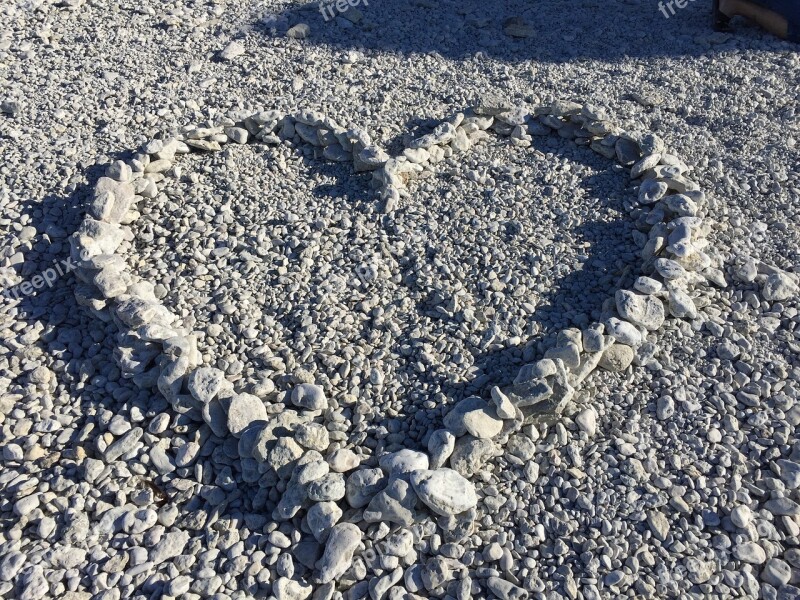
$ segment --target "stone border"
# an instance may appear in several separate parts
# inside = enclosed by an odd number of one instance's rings
[[[216,122],[183,129],[174,139],[149,141],[129,162],[115,161],[97,183],[80,228],[69,241],[79,280],[75,298],[106,322],[114,320],[121,334],[115,354],[123,374],[141,388],[156,387],[182,419],[206,423],[217,437],[236,436],[242,463],[264,487],[287,481],[284,495],[273,511],[274,520],[289,520],[306,508],[310,528],[326,552],[317,564],[316,583],[332,587],[349,566],[363,535],[355,523],[389,521],[408,528],[417,518],[418,499],[437,517],[445,539],[458,540],[469,534],[478,500],[470,478],[510,435],[541,415],[561,412],[585,378],[598,367],[616,371],[651,360],[655,347],[645,337],[660,328],[667,317],[695,319],[699,313],[690,292],[707,281],[725,287],[725,277],[704,251],[708,231],[706,197],[685,175],[689,168],[654,135],[625,132],[610,123],[601,109],[559,100],[531,113],[504,105],[480,105],[443,121],[429,134],[414,140],[399,156],[390,157],[361,130],[344,128],[322,114],[307,110],[288,115],[276,111],[234,112]],[[328,402],[322,389],[311,383],[298,384],[284,399],[295,411],[281,403],[267,404],[258,396],[238,391],[220,369],[202,366],[195,335],[177,324],[178,318],[155,297],[153,285],[127,270],[124,254],[130,249],[138,205],[159,195],[159,185],[181,153],[220,151],[224,145],[252,142],[310,144],[326,160],[353,164],[355,172],[372,172],[384,213],[391,213],[408,194],[407,183],[446,158],[465,152],[489,137],[490,130],[519,146],[530,146],[532,135],[558,134],[621,164],[640,182],[637,201],[625,204],[637,227],[635,238],[642,251],[642,273],[630,289],[621,289],[604,305],[606,318],[584,330],[564,329],[543,359],[523,367],[508,389],[492,388],[490,403],[474,396],[460,401],[445,415],[445,428],[432,433],[426,453],[405,450],[380,457],[380,468],[363,468],[357,455],[342,446],[348,435],[323,425],[329,422]],[[106,460],[118,458],[122,438],[106,449]],[[350,512],[343,524],[337,502],[346,497]],[[278,582],[274,585],[302,585],[296,581]],[[142,435],[138,427],[127,435]],[[385,507],[394,501],[390,517]]]

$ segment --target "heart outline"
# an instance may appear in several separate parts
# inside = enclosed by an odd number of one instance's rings
[[[211,426],[225,416],[223,406],[213,409],[215,399],[242,395],[221,371],[201,365],[194,334],[172,326],[176,319],[152,294],[152,286],[128,272],[116,251],[133,237],[129,225],[139,203],[156,196],[159,175],[171,169],[175,155],[192,151],[220,151],[223,143],[246,143],[250,137],[268,144],[296,138],[321,150],[323,158],[337,162],[352,162],[356,172],[372,170],[384,213],[391,213],[408,193],[407,182],[449,154],[467,150],[493,132],[522,145],[533,136],[555,131],[630,169],[631,179],[641,179],[637,203],[631,210],[640,230],[647,228],[641,269],[666,291],[666,307],[656,292],[618,290],[606,322],[613,334],[606,336],[604,328],[589,336],[579,330],[563,330],[544,359],[522,368],[509,389],[491,389],[497,412],[503,407],[512,422],[532,422],[541,406],[558,414],[570,400],[577,389],[614,346],[633,347],[638,329],[658,330],[667,316],[696,319],[698,310],[688,292],[707,281],[724,286],[724,276],[704,251],[709,226],[705,219],[705,197],[696,184],[683,176],[682,161],[667,153],[656,136],[627,133],[608,122],[601,110],[571,102],[558,101],[529,113],[498,103],[478,106],[438,123],[431,134],[416,139],[398,155],[390,158],[361,130],[344,130],[335,121],[312,111],[299,111],[291,115],[268,110],[246,115],[240,110],[214,126],[187,128],[176,139],[150,142],[137,157],[126,163],[117,160],[97,183],[81,227],[71,238],[72,254],[78,262],[76,273],[83,282],[75,290],[78,301],[106,321],[115,320],[122,339],[114,354],[126,374],[139,387],[156,387],[176,412]],[[135,339],[145,341],[150,352],[136,352]],[[594,344],[595,352],[585,352],[588,338]],[[226,432],[220,428],[213,432],[223,438]]]

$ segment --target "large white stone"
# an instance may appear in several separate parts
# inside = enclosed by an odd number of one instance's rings
[[[454,470],[445,468],[431,470],[420,470],[412,472],[411,479],[413,487],[421,501],[437,514],[447,516],[461,513],[477,505],[477,495],[473,484]]]

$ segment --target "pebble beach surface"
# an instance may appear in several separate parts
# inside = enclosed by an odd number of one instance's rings
[[[706,6],[693,2],[666,20],[656,5],[637,1],[506,3],[501,7],[440,0],[357,2],[346,7],[276,3],[180,2],[168,4],[33,0],[0,6],[0,466],[0,599],[290,599],[794,598],[800,595],[800,229],[798,49],[738,22],[736,36],[710,32]]]

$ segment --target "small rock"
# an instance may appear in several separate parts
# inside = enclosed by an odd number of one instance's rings
[[[612,317],[607,321],[606,326],[609,335],[614,338],[619,343],[634,347],[638,346],[642,343],[643,338],[639,330],[631,323]]]
[[[292,39],[296,39],[300,40],[308,38],[310,36],[311,30],[309,25],[305,23],[300,23],[293,26],[287,30],[286,36]]]
[[[498,450],[497,445],[492,440],[476,438],[470,435],[465,435],[457,440],[455,446],[454,450],[450,458],[450,466],[463,476],[469,478],[482,468],[486,461],[497,454]]]
[[[302,446],[308,449],[315,450],[321,452],[325,452],[330,444],[329,432],[323,425],[316,423],[303,423],[298,425],[295,431],[295,440]]]
[[[408,449],[404,449],[399,451],[382,456],[379,461],[379,465],[390,478],[402,476],[421,469],[428,469],[429,465],[429,457],[425,453]]]
[[[764,283],[762,292],[765,299],[769,301],[782,301],[790,298],[798,293],[798,285],[789,275],[783,272],[775,272],[767,276]]]
[[[792,579],[792,570],[789,564],[778,558],[770,558],[767,562],[761,574],[761,577],[763,581],[778,588],[787,584]]]
[[[533,27],[523,18],[518,16],[509,18],[503,23],[503,30],[506,35],[517,38],[526,38],[531,37],[534,33]]]
[[[346,482],[346,499],[348,504],[354,508],[360,508],[366,506],[374,496],[386,487],[388,479],[380,468],[374,468],[370,469],[361,469],[356,471],[349,476]]]
[[[313,481],[308,485],[308,496],[310,500],[317,502],[337,501],[345,497],[346,489],[345,479],[343,475],[339,473],[330,473],[320,478]]]
[[[318,502],[309,508],[306,515],[306,521],[312,534],[320,542],[325,542],[333,526],[339,521],[343,514],[336,502]]]
[[[774,515],[779,516],[790,516],[792,517],[800,515],[800,504],[786,497],[779,497],[768,500],[764,505],[764,508]]]
[[[352,470],[358,467],[361,461],[358,455],[350,449],[338,449],[326,457],[332,471],[342,473]]]
[[[516,417],[516,411],[514,405],[506,395],[501,391],[499,387],[495,386],[491,388],[491,398],[497,414],[502,419],[512,419]]]
[[[720,359],[732,361],[739,357],[741,350],[739,346],[729,340],[725,340],[716,346],[716,351],[717,355]]]
[[[225,48],[221,51],[219,55],[222,60],[227,61],[231,61],[245,53],[245,48],[239,41],[233,40],[227,44]]]
[[[281,577],[273,585],[272,590],[274,597],[278,600],[304,600],[310,596],[313,590],[312,585],[304,585],[298,581],[293,580],[286,577]]]
[[[14,118],[21,110],[21,106],[20,102],[8,99],[3,99],[5,100],[0,101],[0,113],[8,115]]]
[[[476,396],[461,400],[445,417],[444,424],[454,435],[458,436],[468,433],[478,438],[490,439],[496,436],[502,431],[503,425],[502,419],[498,418],[496,410],[482,399]]]
[[[137,427],[132,429],[121,438],[117,440],[108,447],[103,455],[106,462],[112,462],[135,449],[138,444],[139,440],[143,433],[143,428]]]
[[[451,432],[445,429],[441,429],[433,432],[430,437],[428,443],[428,450],[430,457],[430,468],[437,469],[445,465],[452,453],[456,442],[456,436]]]
[[[738,560],[751,564],[763,564],[766,560],[766,554],[763,548],[758,543],[750,541],[741,543],[733,548],[733,556]]]
[[[336,525],[331,529],[322,558],[316,564],[318,571],[317,581],[323,585],[341,576],[351,566],[354,553],[362,539],[362,534],[359,528],[351,523],[342,523]]]
[[[622,344],[614,344],[605,350],[602,355],[598,364],[604,369],[613,372],[619,372],[623,371],[632,363],[634,356],[634,351],[632,347]]]
[[[536,449],[536,445],[532,439],[526,435],[521,434],[511,435],[504,449],[510,454],[524,460],[530,460],[535,455]]]
[[[744,255],[739,255],[734,259],[733,268],[733,275],[735,279],[745,283],[749,283],[755,280],[758,274],[758,266],[756,262],[752,257]]]
[[[487,586],[491,592],[501,600],[527,600],[528,596],[528,592],[524,589],[504,579],[497,577],[489,577],[487,580]]]
[[[374,496],[364,511],[363,516],[366,522],[390,522],[409,527],[417,519],[416,507],[418,498],[411,484],[403,479],[397,477],[391,479],[385,488]]]
[[[420,575],[423,584],[428,591],[432,591],[442,586],[451,579],[451,570],[444,558],[438,556],[428,560],[422,568]]]
[[[230,433],[238,438],[242,431],[256,421],[266,421],[268,416],[266,408],[262,400],[256,396],[247,393],[243,393],[235,396],[231,399],[227,417],[227,425]]]
[[[596,433],[597,426],[596,422],[597,418],[597,413],[594,408],[588,407],[579,413],[575,418],[575,422],[581,430],[585,432],[589,437],[593,437]]]
[[[291,395],[291,401],[296,406],[310,410],[324,410],[329,406],[323,389],[318,385],[307,383],[303,383],[294,388]]]
[[[651,295],[645,296],[636,294],[627,290],[618,290],[615,297],[616,301],[617,309],[622,317],[633,324],[641,326],[650,331],[656,330],[664,323],[665,317],[665,309],[663,303],[657,298]]]
[[[796,489],[800,488],[800,463],[785,459],[776,460],[776,465],[779,469],[780,476],[781,478],[789,489]]]
[[[648,524],[654,536],[660,541],[665,541],[669,533],[669,523],[666,516],[661,511],[654,510],[649,513],[647,519]]]
[[[421,501],[437,514],[447,516],[461,513],[477,505],[477,496],[473,484],[452,469],[442,468],[433,470],[418,470],[411,473],[411,482]]]
[[[201,367],[194,370],[188,377],[188,388],[190,393],[198,400],[206,404],[210,403],[224,386],[225,380],[224,372],[215,368],[205,367]]]
[[[731,511],[730,517],[733,524],[740,528],[746,528],[752,521],[753,515],[749,507],[745,505],[739,505]]]

